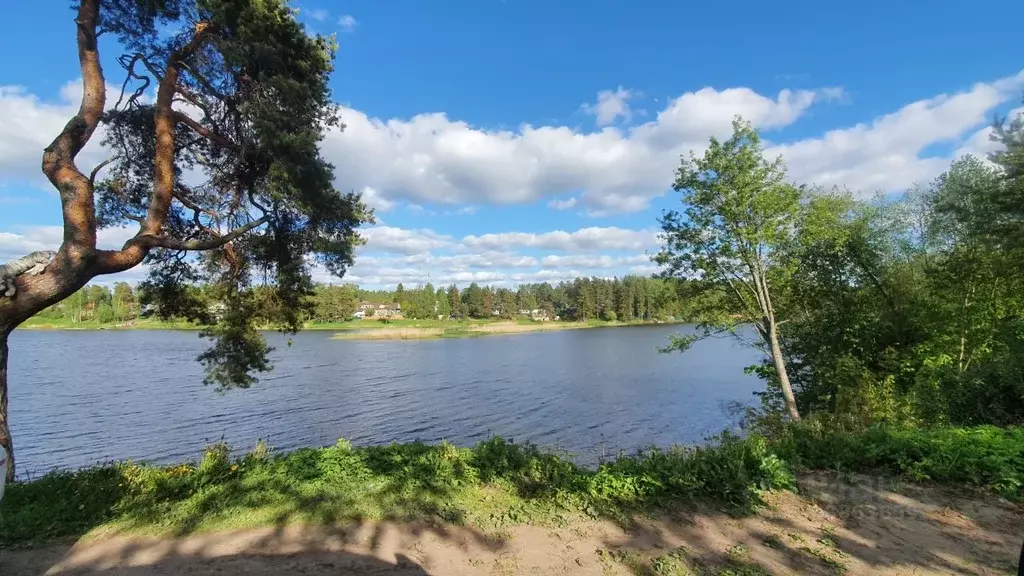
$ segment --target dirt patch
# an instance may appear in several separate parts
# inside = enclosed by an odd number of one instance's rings
[[[584,323],[552,322],[539,322],[531,324],[519,324],[518,323],[501,323],[485,324],[473,327],[471,330],[486,333],[510,334],[550,330],[560,330],[584,328],[589,327]]]
[[[379,328],[365,329],[358,331],[338,333],[331,338],[335,339],[362,340],[375,340],[414,339],[437,338],[442,336],[445,332],[445,328],[405,327],[387,327]]]
[[[1013,575],[1024,534],[1024,508],[989,496],[897,483],[887,479],[863,476],[841,477],[825,474],[804,474],[799,477],[800,492],[767,494],[768,505],[755,515],[737,519],[715,511],[692,511],[662,518],[643,518],[626,527],[606,520],[570,519],[554,527],[518,526],[491,533],[472,527],[423,524],[367,523],[341,530],[295,526],[233,532],[198,534],[172,539],[105,537],[38,549],[0,551],[0,575],[13,576],[44,574],[101,574],[131,576],[171,575],[374,574],[422,575],[569,574],[731,574],[749,576],[770,574],[931,575],[948,574]]]

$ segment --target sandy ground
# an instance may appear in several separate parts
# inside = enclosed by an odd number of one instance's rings
[[[800,477],[801,495],[782,493],[769,495],[770,506],[752,517],[734,518],[718,513],[689,513],[670,518],[642,519],[626,529],[608,521],[572,520],[555,527],[518,526],[487,534],[470,527],[418,524],[365,524],[340,530],[291,526],[252,531],[198,534],[176,539],[153,539],[106,537],[37,549],[0,551],[0,573],[4,576],[52,574],[260,576],[274,574],[393,575],[717,574],[725,566],[738,561],[754,571],[732,572],[741,575],[786,574],[914,575],[965,574],[969,575],[1014,574],[1024,533],[1024,508],[987,496],[974,496],[865,477],[840,480],[830,474],[807,474]],[[692,571],[684,570],[673,558],[688,565]]]
[[[333,336],[333,339],[354,340],[424,339],[441,337],[445,333],[446,327],[411,327],[396,327],[368,328],[350,332],[340,332]],[[540,331],[577,329],[589,327],[583,323],[552,322],[528,324],[519,324],[512,322],[499,322],[452,327],[468,333],[493,334],[514,334]]]
[[[398,327],[387,327],[385,328],[360,329],[359,331],[345,332],[341,332],[334,335],[331,339],[346,340],[382,340],[405,339],[414,339],[437,338],[444,334],[444,328]]]
[[[586,323],[558,322],[538,322],[530,324],[502,323],[484,324],[473,328],[473,331],[489,333],[517,333],[552,330],[561,330],[585,328],[589,327]]]

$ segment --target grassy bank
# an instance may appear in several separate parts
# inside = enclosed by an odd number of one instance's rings
[[[347,324],[334,338],[346,340],[395,340],[418,339],[461,338],[503,334],[516,334],[532,332],[567,330],[606,327],[639,326],[650,323],[637,323],[594,321],[580,322],[558,321],[541,322],[522,319],[520,320],[469,320],[451,321],[429,320],[401,320],[384,323],[371,320],[354,321]]]
[[[72,472],[53,473],[34,481],[10,486],[0,508],[0,544],[78,536],[92,530],[152,534],[182,534],[199,531],[305,522],[324,524],[371,519],[407,520],[428,519],[483,525],[551,520],[568,511],[615,518],[629,511],[707,500],[732,509],[748,509],[757,503],[757,489],[788,487],[790,474],[769,452],[765,440],[726,438],[709,447],[675,451],[656,451],[608,463],[592,471],[528,445],[512,444],[498,437],[469,448],[421,443],[353,448],[344,439],[333,446],[275,455],[262,448],[233,459],[225,445],[209,447],[200,462],[167,467],[122,463]]]
[[[627,521],[632,514],[706,503],[734,513],[748,512],[761,503],[762,491],[793,487],[792,468],[802,466],[903,475],[915,479],[986,488],[1019,501],[1024,483],[1024,430],[987,428],[905,431],[877,429],[855,434],[830,433],[808,426],[794,429],[771,441],[757,435],[742,439],[727,435],[699,448],[650,451],[604,463],[596,469],[583,468],[557,455],[495,437],[472,448],[417,443],[354,448],[343,440],[330,447],[274,454],[262,446],[235,459],[223,444],[208,448],[200,462],[167,467],[122,463],[72,472],[52,473],[37,480],[10,486],[0,508],[0,545],[44,541],[61,537],[112,532],[178,536],[199,531],[305,523],[325,525],[363,520],[438,521],[494,529],[513,524],[556,524],[568,514]]]
[[[875,427],[855,432],[840,430],[812,422],[802,426],[786,426],[772,434],[772,451],[796,467],[851,472],[867,472],[898,476],[913,481],[925,481],[984,488],[1012,501],[1024,502],[1024,428],[1001,428],[992,426],[921,429],[898,429]]]
[[[75,321],[65,318],[50,318],[37,316],[29,319],[19,327],[19,329],[40,330],[79,330],[83,331],[106,330],[189,330],[196,331],[201,330],[204,326],[185,321],[165,321],[155,318],[144,318],[121,322],[100,322],[96,320]],[[352,329],[354,322],[311,323],[304,324],[304,329],[331,331]],[[381,325],[378,321],[373,327]]]
[[[123,322],[100,322],[96,320],[89,320],[76,322],[66,318],[50,318],[37,316],[26,320],[18,329],[37,330],[78,330],[83,331],[106,330],[198,330],[202,327],[185,321],[164,321],[152,318],[139,319]]]
[[[563,330],[598,327],[631,326],[642,325],[646,323],[609,322],[596,320],[585,322],[539,322],[526,319],[508,320],[419,320],[404,319],[382,322],[372,319],[322,323],[311,322],[304,324],[304,330],[317,331],[336,331],[336,339],[392,339],[457,338],[554,330]],[[65,318],[34,317],[25,322],[19,329],[38,330],[201,330],[201,326],[183,321],[163,321],[151,318],[141,319],[125,322],[111,322],[101,323],[95,320],[75,322]]]

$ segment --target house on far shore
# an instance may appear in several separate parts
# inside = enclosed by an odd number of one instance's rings
[[[353,316],[360,319],[364,318],[381,319],[379,318],[396,319],[401,319],[403,318],[400,304],[396,303],[392,304],[376,304],[368,302],[362,302]]]
[[[224,313],[227,312],[228,308],[226,304],[222,302],[215,302],[208,305],[207,309],[208,313],[216,319],[219,320],[223,317]]]
[[[525,316],[536,321],[550,321],[552,318],[550,314],[544,309],[536,309],[530,310],[522,309],[518,311],[521,316]],[[555,320],[559,319],[556,315]]]

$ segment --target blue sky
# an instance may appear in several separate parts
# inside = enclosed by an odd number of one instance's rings
[[[710,135],[727,136],[732,116],[740,113],[762,128],[772,154],[782,153],[795,181],[845,185],[861,193],[894,192],[937,175],[957,154],[989,152],[986,128],[994,115],[1018,108],[1024,89],[1023,63],[1013,35],[1001,32],[996,24],[1024,19],[1024,3],[1008,0],[826,3],[797,0],[784,5],[750,1],[731,2],[476,0],[413,1],[309,0],[298,3],[300,18],[312,31],[336,34],[340,45],[332,85],[348,129],[325,139],[324,154],[337,166],[338,188],[362,191],[380,221],[365,231],[369,241],[347,279],[369,286],[473,281],[510,284],[585,275],[609,276],[653,271],[644,252],[656,250],[656,216],[677,202],[668,188],[680,154],[701,149]],[[72,18],[65,0],[14,3],[7,11],[10,26],[0,40],[4,60],[0,72],[0,260],[59,244],[60,203],[39,172],[40,152],[76,107],[78,72]],[[100,38],[108,85],[120,84],[116,43]],[[101,234],[101,242],[116,246],[134,231],[114,228]],[[86,171],[105,156],[97,144],[78,157]],[[142,271],[134,269],[122,278],[137,281]]]

